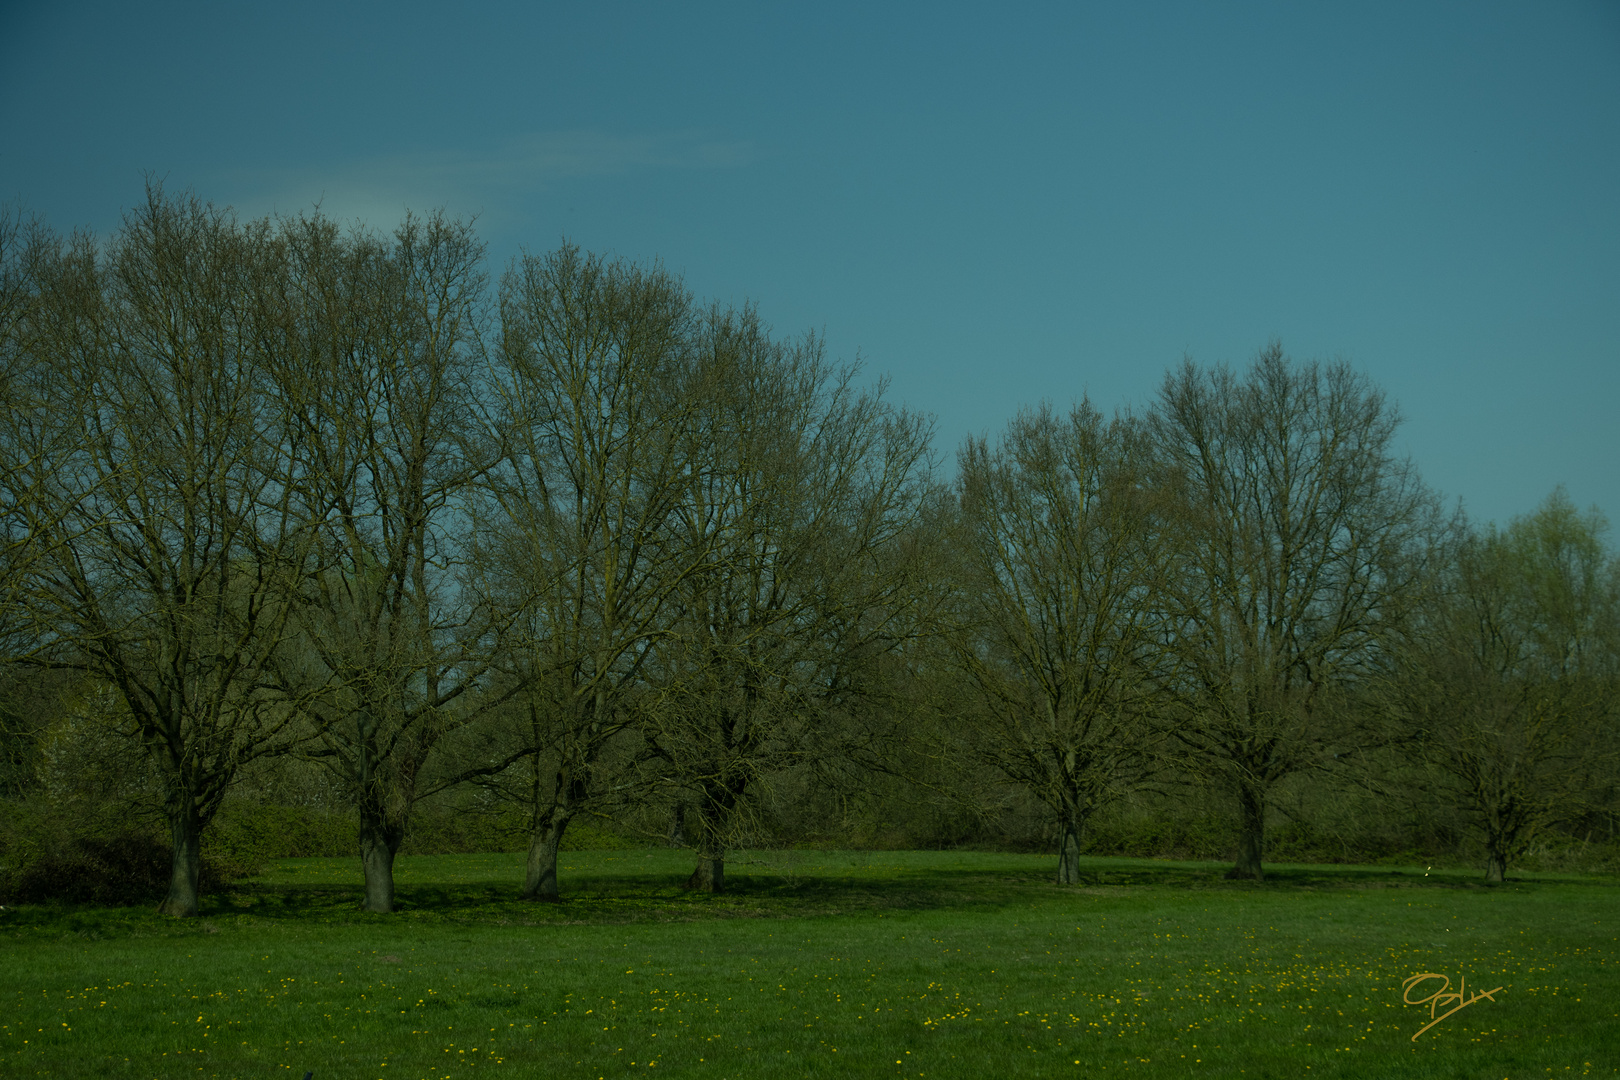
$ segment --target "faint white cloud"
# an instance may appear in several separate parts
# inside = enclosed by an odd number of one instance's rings
[[[451,173],[470,172],[513,184],[557,178],[622,173],[646,169],[708,169],[737,167],[748,163],[752,155],[747,144],[704,137],[696,133],[675,133],[659,135],[619,136],[596,132],[564,132],[527,136],[511,140],[502,154],[445,163],[444,168]]]
[[[398,222],[406,208],[421,210],[443,206],[456,213],[477,213],[486,226],[507,217],[516,198],[536,194],[559,182],[591,176],[623,175],[643,171],[728,169],[747,165],[754,156],[751,144],[715,138],[702,132],[619,135],[589,130],[531,134],[513,138],[491,151],[426,151],[352,160],[324,166],[261,170],[235,170],[219,174],[215,181],[234,192],[227,200],[244,214],[295,213],[318,203],[327,215],[385,229]]]

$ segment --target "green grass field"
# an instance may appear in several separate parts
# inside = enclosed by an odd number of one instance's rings
[[[410,1080],[468,1076],[603,1078],[634,1075],[717,1078],[828,1077],[1564,1077],[1620,1074],[1620,881],[1534,874],[1488,889],[1471,874],[1388,868],[1276,866],[1264,885],[1226,883],[1217,864],[1097,859],[1086,864],[1093,884],[1059,889],[1050,857],[964,853],[770,852],[728,863],[730,894],[713,898],[680,891],[690,855],[659,850],[566,854],[562,904],[517,902],[522,855],[412,857],[399,860],[400,913],[375,917],[359,913],[357,860],[283,860],[264,876],[207,901],[201,919],[175,922],[135,909],[29,907],[0,911],[0,1077],[295,1077]],[[1402,980],[1424,971],[1443,974],[1473,993],[1502,986],[1412,1040],[1431,1010],[1402,1004]]]

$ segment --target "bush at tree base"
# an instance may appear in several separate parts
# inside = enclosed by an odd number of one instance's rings
[[[74,903],[121,906],[157,903],[167,894],[172,866],[172,848],[148,833],[134,831],[107,837],[77,837],[61,848],[37,853],[32,859],[0,878],[0,892],[9,903]],[[218,889],[232,879],[227,868],[205,854],[199,876],[199,890],[205,894]]]

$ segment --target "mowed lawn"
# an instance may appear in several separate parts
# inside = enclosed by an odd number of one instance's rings
[[[387,917],[360,914],[356,860],[284,860],[263,877],[207,902],[203,918],[176,922],[140,910],[28,907],[0,912],[0,1077],[301,1077],[397,1080],[470,1076],[767,1078],[771,1077],[1605,1077],[1620,1073],[1620,881],[1534,874],[1488,889],[1471,873],[1379,868],[1276,866],[1264,885],[1226,883],[1217,864],[1091,859],[1085,887],[1054,886],[1052,858],[964,853],[764,853],[728,863],[730,893],[716,898],[682,892],[689,854],[656,850],[567,854],[563,863],[564,902],[539,906],[515,900],[522,855],[400,858],[401,912]],[[1402,980],[1431,971],[1474,993],[1499,987],[1412,1040],[1431,1010],[1402,1004]]]

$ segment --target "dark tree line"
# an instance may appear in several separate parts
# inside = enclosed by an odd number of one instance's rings
[[[996,440],[967,439],[950,482],[931,455],[931,427],[828,359],[818,337],[777,338],[752,310],[700,305],[671,274],[563,248],[516,258],[492,286],[471,226],[439,215],[412,217],[387,237],[311,215],[254,221],[154,187],[111,239],[58,235],[14,212],[0,220],[0,517],[3,521],[4,796],[28,799],[49,699],[99,700],[99,738],[139,747],[158,784],[174,855],[166,912],[195,914],[202,836],[244,772],[275,758],[322,770],[355,811],[368,910],[393,909],[393,861],[424,798],[466,788],[523,810],[530,835],[525,897],[557,896],[556,859],[571,822],[635,808],[671,815],[697,851],[691,887],[721,891],[726,857],[781,777],[849,796],[886,774],[950,790],[953,775],[983,769],[1046,807],[1057,827],[1060,881],[1075,882],[1088,822],[1133,791],[1213,784],[1237,811],[1237,877],[1261,877],[1272,800],[1295,777],[1333,777],[1377,790],[1393,754],[1472,817],[1496,881],[1542,830],[1613,806],[1620,657],[1620,564],[1604,545],[1604,522],[1556,494],[1536,513],[1482,534],[1445,512],[1393,446],[1399,416],[1377,388],[1345,364],[1293,363],[1273,344],[1244,372],[1182,364],[1142,415],[1031,409]]]

